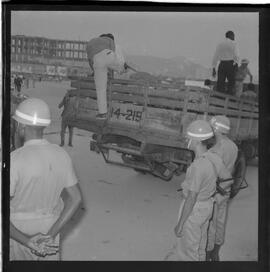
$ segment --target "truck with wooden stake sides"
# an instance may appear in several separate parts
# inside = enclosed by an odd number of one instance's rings
[[[163,84],[161,83],[153,85],[128,80],[110,79],[108,83],[108,118],[104,120],[95,119],[97,113],[96,90],[93,78],[74,78],[71,82],[71,89],[67,91],[67,95],[75,97],[75,102],[71,105],[74,109],[74,116],[68,121],[70,125],[93,133],[90,143],[90,149],[101,154],[106,163],[120,165],[132,168],[136,171],[144,174],[149,173],[168,182],[175,175],[180,175],[194,159],[194,153],[187,149],[185,134],[186,128],[193,120],[200,119],[210,120],[213,115],[225,115],[231,120],[231,128],[229,137],[238,145],[240,151],[234,172],[234,183],[232,187],[232,197],[244,186],[248,186],[245,182],[246,161],[257,156],[258,132],[258,105],[257,101],[240,98],[218,92],[199,86],[188,86],[178,83]],[[110,154],[115,152],[120,155],[118,159]]]

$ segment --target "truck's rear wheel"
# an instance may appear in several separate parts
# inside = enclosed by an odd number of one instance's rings
[[[230,197],[231,199],[237,195],[239,191],[239,190],[243,188],[243,183],[245,182],[246,166],[246,159],[244,153],[241,151],[239,151],[238,157],[236,162],[235,165],[233,174],[234,182],[231,187],[231,192]]]

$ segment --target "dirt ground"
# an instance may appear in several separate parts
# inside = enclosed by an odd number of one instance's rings
[[[71,155],[79,181],[83,197],[83,205],[64,229],[62,237],[62,260],[164,260],[175,243],[174,229],[181,200],[180,193],[177,191],[185,175],[175,178],[168,183],[150,175],[139,174],[131,169],[106,164],[101,156],[91,151],[89,145],[91,133],[76,129],[72,147],[65,146],[66,151]],[[247,169],[246,179],[249,186],[240,192],[230,203],[226,234],[226,240],[224,245],[221,249],[221,261],[249,261],[257,260],[258,232],[258,169],[257,162],[253,162]],[[61,112],[57,107],[69,86],[69,82],[60,83],[46,82],[37,82],[35,88],[23,90],[26,94],[44,99],[52,109],[53,122],[46,132],[46,137],[50,142],[60,144],[60,116]]]

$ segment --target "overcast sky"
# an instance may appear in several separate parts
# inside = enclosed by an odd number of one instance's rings
[[[150,55],[168,58],[182,56],[201,64],[206,67],[210,67],[215,48],[218,42],[222,40],[227,30],[234,30],[240,53],[240,57],[250,59],[250,67],[253,73],[257,75],[258,63],[259,16],[258,13],[231,13],[173,12],[101,12],[91,11],[87,12],[75,11],[12,11],[11,30],[12,34],[21,34],[35,36],[42,36],[50,38],[65,39],[73,39],[88,40],[103,33],[113,33],[116,41],[120,44],[123,50],[127,54]]]

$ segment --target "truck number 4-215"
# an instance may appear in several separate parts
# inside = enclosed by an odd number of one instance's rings
[[[124,119],[130,121],[134,121],[139,122],[141,120],[142,116],[142,112],[140,111],[133,110],[131,109],[127,109],[126,112],[121,112],[121,109],[119,108],[115,108],[117,109],[112,109],[112,116],[115,115],[118,120],[121,117],[119,116],[123,116]]]

